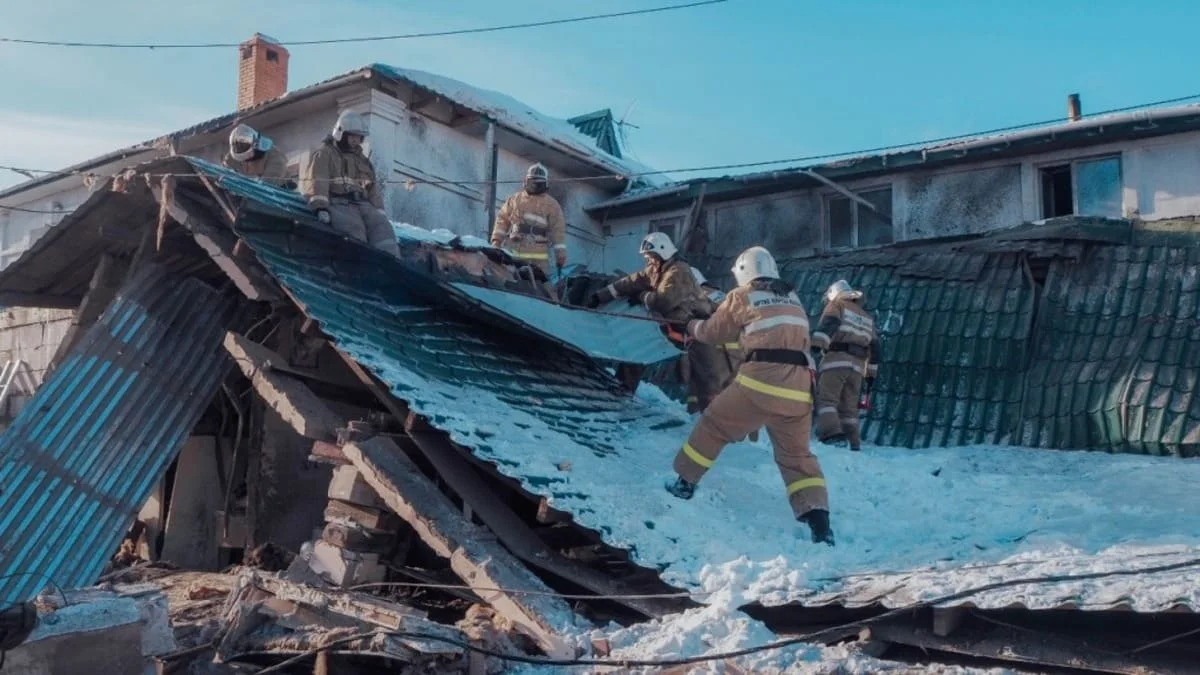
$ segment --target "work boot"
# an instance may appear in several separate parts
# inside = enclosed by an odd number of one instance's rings
[[[834,547],[834,537],[830,524],[828,511],[823,509],[813,509],[798,517],[798,520],[807,524],[811,531],[811,538],[814,543],[819,543],[823,542]]]
[[[676,497],[681,499],[688,500],[693,496],[696,487],[697,486],[681,477],[677,477],[676,481],[665,485],[666,490]]]
[[[844,433],[839,432],[818,439],[821,443],[836,447],[844,447],[847,443],[847,439]]]

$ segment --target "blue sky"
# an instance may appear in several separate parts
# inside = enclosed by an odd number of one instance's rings
[[[805,0],[729,0],[724,4],[634,17],[478,35],[291,48],[290,88],[297,88],[374,61],[426,70],[506,93],[548,114],[565,117],[608,106],[639,128],[629,129],[628,148],[634,157],[659,169],[754,161],[846,151],[1062,117],[1067,93],[1080,92],[1085,113],[1200,92],[1193,47],[1200,6],[1193,2],[1136,3],[1101,0],[974,2],[944,0],[812,2]],[[228,112],[234,108],[237,49],[181,50],[112,50],[0,45],[0,163],[51,170]],[[283,41],[438,30],[547,19],[673,4],[679,0],[536,1],[532,0],[258,0],[5,2],[0,11],[0,35],[32,39],[237,42],[260,30]],[[25,180],[12,172],[0,171],[0,187]]]

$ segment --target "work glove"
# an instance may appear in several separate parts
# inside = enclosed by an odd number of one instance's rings
[[[643,291],[630,296],[628,296],[628,304],[631,306],[637,306],[643,304],[643,300],[645,296],[645,292]]]
[[[316,210],[316,215],[318,220],[322,223],[327,225],[331,224],[331,212],[327,209],[322,208]]]
[[[598,307],[601,303],[600,297],[598,293],[592,293],[588,298],[586,305],[586,307],[590,309],[594,309]]]
[[[557,265],[560,270],[566,266],[567,262],[567,255],[565,250],[561,249],[555,249],[555,252]]]

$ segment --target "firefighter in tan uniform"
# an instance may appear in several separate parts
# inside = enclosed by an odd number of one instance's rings
[[[838,280],[828,288],[824,297],[826,305],[812,338],[813,353],[823,353],[818,370],[816,434],[822,442],[831,443],[847,442],[852,451],[860,451],[861,444],[859,426],[859,401],[863,385],[870,387],[877,375],[880,346],[874,319],[862,306],[863,292],[854,289],[844,280]]]
[[[641,245],[641,252],[646,262],[645,269],[617,280],[594,295],[587,305],[594,307],[619,297],[630,298],[630,304],[641,304],[651,313],[672,322],[683,323],[691,319],[708,317],[711,313],[710,303],[697,285],[690,266],[678,258],[676,248],[668,236],[660,232],[652,232],[644,238]],[[714,346],[694,342],[687,346],[687,352],[681,363],[681,377],[687,384],[689,395],[688,412],[702,411],[721,390],[725,379],[720,365],[721,355]]]
[[[809,525],[812,541],[835,544],[829,521],[828,493],[821,467],[809,447],[812,419],[812,377],[807,312],[789,284],[780,280],[775,260],[764,247],[751,247],[741,254],[732,268],[739,287],[732,289],[710,319],[689,321],[685,332],[697,341],[715,345],[738,339],[746,355],[732,384],[718,395],[702,416],[673,462],[678,478],[666,487],[674,496],[690,499],[699,481],[712,466],[726,445],[765,425],[772,444],[788,500],[797,520]]]
[[[502,206],[496,216],[491,235],[491,245],[507,249],[517,258],[540,269],[549,277],[549,250],[553,249],[558,268],[561,272],[567,263],[566,228],[563,211],[558,201],[548,193],[548,169],[539,163],[529,166],[524,181],[523,189],[510,196]]]
[[[246,124],[238,124],[231,132],[229,138],[229,152],[223,157],[223,165],[244,175],[252,177],[274,186],[290,190],[295,188],[295,184],[287,175],[287,158],[279,149],[274,146],[273,141]]]
[[[743,360],[743,353],[739,342],[732,341],[723,344],[718,347],[720,357],[716,363],[720,381],[719,390],[723,390],[731,384]],[[727,296],[724,292],[709,283],[702,273],[693,266],[692,271],[702,292],[710,302],[711,309],[710,316]],[[749,433],[748,439],[753,442],[757,442],[759,437],[757,429]]]
[[[362,150],[362,144],[368,133],[366,121],[359,113],[347,111],[340,114],[331,133],[312,153],[301,175],[300,189],[320,221],[353,238],[394,255],[400,254],[395,232],[383,207],[382,191],[374,167]]]

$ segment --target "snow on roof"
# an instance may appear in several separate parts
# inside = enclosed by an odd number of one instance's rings
[[[653,169],[631,159],[614,157],[598,147],[595,139],[586,135],[568,121],[538,112],[526,104],[503,93],[480,88],[451,78],[418,70],[399,68],[383,64],[375,64],[371,67],[382,73],[428,89],[475,111],[490,116],[501,124],[553,145],[558,144],[590,157],[621,175],[646,174],[638,177],[638,181],[647,185],[663,185],[673,182],[663,174],[653,174]]]

